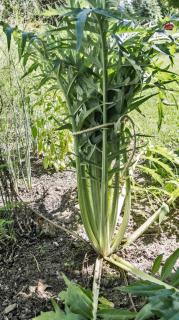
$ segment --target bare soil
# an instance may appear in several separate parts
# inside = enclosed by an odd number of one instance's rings
[[[65,286],[62,276],[62,272],[70,279],[86,287],[91,288],[94,264],[96,256],[93,250],[82,241],[75,239],[70,235],[65,232],[53,227],[34,214],[30,208],[20,208],[16,224],[16,242],[1,243],[0,252],[0,320],[28,320],[40,314],[41,311],[46,311],[51,309],[50,297],[57,297],[58,293],[63,290]],[[76,232],[84,238],[86,237],[81,222],[77,198],[76,181],[75,172],[71,171],[66,171],[59,173],[54,173],[44,172],[40,165],[36,164],[32,173],[32,190],[28,193],[22,185],[20,192],[20,196],[33,208],[51,220],[67,228]],[[171,213],[169,218],[160,228],[157,224],[149,230],[147,234],[136,242],[135,246],[131,246],[127,251],[118,253],[129,261],[143,270],[150,270],[152,263],[157,255],[163,253],[166,258],[177,248],[178,213],[175,207]],[[106,264],[104,266],[101,287],[101,294],[115,303],[116,306],[132,308],[131,303],[128,296],[119,293],[118,286],[126,284],[126,279],[120,271]],[[147,199],[141,197],[141,199],[134,197],[133,202],[133,209],[131,222],[129,230],[135,228],[143,222],[144,216],[149,216],[155,208],[151,208]],[[38,293],[38,286],[39,282],[49,286],[41,297]],[[134,300],[136,307],[142,303],[138,300]],[[132,277],[128,277],[128,282],[132,281]]]

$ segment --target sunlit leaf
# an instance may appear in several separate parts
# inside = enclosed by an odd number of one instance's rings
[[[179,258],[179,249],[175,249],[177,250],[170,256],[169,256],[164,265],[161,272],[161,277],[164,281],[168,276],[170,276],[171,273],[176,263]]]
[[[152,268],[152,270],[151,270],[153,274],[156,274],[159,270],[161,266],[161,263],[163,258],[163,254],[161,254],[158,256],[157,257],[154,262]]]

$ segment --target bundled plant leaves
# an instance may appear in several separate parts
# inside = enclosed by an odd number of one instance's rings
[[[124,237],[130,220],[131,202],[131,177],[130,169],[134,162],[136,152],[140,147],[134,123],[130,116],[130,112],[134,110],[140,111],[139,107],[154,96],[159,100],[160,109],[159,116],[159,122],[161,126],[162,116],[162,103],[167,94],[167,84],[177,81],[177,77],[169,68],[172,63],[176,47],[176,43],[172,37],[164,33],[163,23],[140,26],[136,21],[131,21],[125,12],[118,10],[118,1],[110,0],[92,0],[84,1],[68,0],[66,6],[48,10],[45,15],[57,17],[58,27],[49,26],[44,34],[37,36],[30,33],[21,32],[3,23],[3,29],[7,36],[9,50],[12,34],[17,40],[20,54],[26,67],[31,63],[26,75],[35,70],[39,70],[42,86],[49,80],[53,82],[52,88],[63,93],[66,103],[67,114],[64,119],[62,129],[70,128],[74,138],[74,152],[76,163],[78,194],[81,215],[88,238],[93,248],[101,258],[97,259],[93,291],[94,296],[92,313],[93,320],[97,318],[98,295],[103,258],[113,264],[141,278],[171,289],[171,286],[141,271],[114,253],[118,250],[128,246],[136,240],[161,214],[166,215],[169,210],[168,205],[164,204],[141,226],[133,234],[129,236],[124,245]],[[159,60],[162,54],[167,55],[170,62],[167,67],[161,67]],[[120,215],[122,223],[118,224]]]
[[[76,163],[79,201],[83,222],[89,239],[95,250],[103,256],[108,256],[118,248],[123,238],[130,216],[130,185],[129,168],[133,164],[135,153],[138,148],[135,126],[128,113],[135,109],[140,112],[139,107],[155,95],[159,100],[165,96],[168,83],[177,80],[176,75],[169,70],[168,66],[162,69],[157,62],[158,57],[163,53],[168,55],[172,61],[172,55],[175,45],[170,36],[155,37],[155,33],[163,28],[162,24],[151,26],[141,27],[136,23],[126,19],[125,13],[116,9],[117,1],[80,1],[70,1],[67,7],[48,10],[45,15],[59,16],[59,27],[49,27],[45,34],[40,37],[33,36],[23,56],[25,64],[30,57],[31,65],[27,73],[37,70],[41,73],[41,84],[54,80],[53,89],[60,90],[65,97],[68,114],[61,129],[70,127],[74,137],[74,151],[76,158]],[[123,223],[114,237],[119,216],[122,212],[124,207]],[[123,187],[126,191],[124,199],[119,201],[119,197],[122,193]],[[152,88],[152,93],[147,91]]]

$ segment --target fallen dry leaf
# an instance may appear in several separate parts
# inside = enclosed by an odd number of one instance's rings
[[[42,282],[44,281],[40,280],[39,280],[37,285],[35,286],[29,286],[29,294],[26,293],[21,291],[17,294],[19,295],[21,295],[25,298],[29,298],[32,297],[33,294],[36,294],[39,298],[44,299],[49,299],[53,297],[51,296],[53,296],[51,292],[45,290],[50,287],[50,286]]]
[[[48,285],[43,283],[42,280],[39,280],[38,284],[37,285],[36,290],[35,290],[37,294],[40,298],[47,299],[51,297],[53,295],[49,292],[45,290],[51,286]]]

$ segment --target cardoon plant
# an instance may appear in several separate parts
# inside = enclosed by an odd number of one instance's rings
[[[162,103],[166,94],[166,85],[170,82],[175,80],[175,75],[166,67],[162,67],[160,63],[162,53],[168,55],[171,62],[175,47],[172,37],[164,34],[162,22],[157,25],[150,24],[141,25],[135,21],[131,21],[125,12],[120,11],[117,6],[118,1],[91,0],[85,1],[70,0],[63,8],[50,9],[46,12],[46,16],[55,16],[55,22],[58,26],[49,26],[44,34],[37,36],[23,32],[20,48],[25,64],[29,56],[32,63],[28,72],[37,69],[41,69],[42,85],[49,80],[53,83],[52,87],[61,91],[65,99],[67,115],[61,128],[70,128],[74,138],[74,152],[76,160],[77,181],[80,210],[85,230],[92,246],[99,256],[140,277],[161,284],[160,281],[140,271],[114,253],[131,244],[158,218],[160,214],[165,215],[168,211],[168,206],[165,204],[146,221],[142,226],[126,239],[124,237],[129,223],[131,207],[131,168],[135,161],[135,155],[139,145],[134,123],[130,115],[131,111],[136,110],[141,113],[139,107],[155,95],[161,115]],[[100,278],[102,259],[98,259],[96,266],[96,278]],[[94,298],[98,296],[98,283],[94,281]],[[12,33],[8,27],[4,25],[7,36]],[[94,302],[94,320],[96,315],[97,306]],[[28,45],[23,50],[28,39]],[[19,38],[15,29],[16,38]]]
[[[164,35],[156,37],[156,31],[162,29],[162,24],[152,26],[146,25],[142,27],[129,19],[125,14],[117,9],[117,1],[108,1],[92,0],[90,1],[69,1],[67,6],[63,8],[64,12],[59,8],[47,11],[45,15],[57,17],[57,27],[49,27],[44,36],[40,38],[34,38],[32,44],[28,47],[27,55],[31,49],[31,59],[36,64],[39,58],[39,64],[44,75],[43,82],[53,78],[56,82],[56,88],[62,91],[65,98],[68,116],[65,127],[70,126],[74,139],[74,150],[76,162],[78,193],[81,215],[86,232],[91,243],[97,253],[104,257],[108,257],[122,245],[127,226],[130,218],[131,198],[130,168],[135,160],[135,154],[138,147],[135,125],[130,115],[131,111],[136,110],[140,112],[139,107],[153,96],[157,96],[160,104],[165,95],[166,83],[174,80],[174,76],[167,69],[160,67],[157,62],[162,52],[170,56],[174,45],[172,39]],[[120,216],[123,222],[117,227]],[[166,205],[159,210],[167,210]]]

